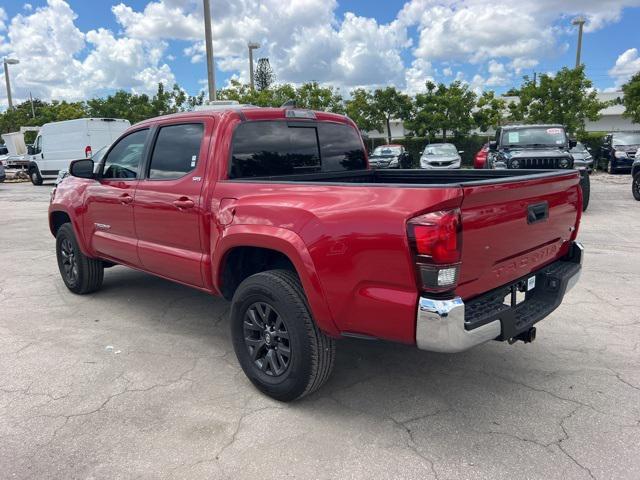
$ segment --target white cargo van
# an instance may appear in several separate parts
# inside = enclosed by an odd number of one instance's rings
[[[29,166],[29,174],[33,185],[41,185],[44,179],[56,179],[60,170],[67,170],[71,161],[89,157],[103,147],[110,144],[120,136],[130,125],[129,120],[105,118],[85,118],[44,124],[40,129],[33,145],[28,148]]]

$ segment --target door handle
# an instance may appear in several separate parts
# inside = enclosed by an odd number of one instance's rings
[[[179,210],[192,208],[196,205],[195,204],[192,200],[186,197],[182,197],[179,199],[174,201],[172,205],[176,206]]]
[[[133,202],[133,197],[128,194],[125,193],[119,197],[120,203],[124,205],[127,205]]]

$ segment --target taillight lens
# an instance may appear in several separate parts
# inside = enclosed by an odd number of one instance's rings
[[[85,158],[91,158],[92,156],[92,150],[91,146],[86,146],[85,149]]]
[[[415,259],[417,277],[421,288],[426,291],[437,292],[442,292],[454,289],[458,281],[461,253],[461,220],[459,208],[453,210],[433,212],[411,219],[408,223],[408,237]]]

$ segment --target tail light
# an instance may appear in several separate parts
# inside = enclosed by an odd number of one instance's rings
[[[92,150],[91,146],[86,146],[85,149],[85,158],[91,158],[92,156]]]
[[[459,273],[461,256],[461,225],[460,209],[428,213],[412,219],[408,222],[407,231],[409,241],[415,260],[417,280],[421,289],[428,292],[445,292],[453,290],[457,285]]]

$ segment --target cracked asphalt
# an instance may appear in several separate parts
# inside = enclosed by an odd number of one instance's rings
[[[458,355],[434,354],[399,345],[352,340],[339,341],[335,374],[319,392],[295,404],[282,404],[260,395],[245,378],[236,361],[229,339],[226,302],[145,274],[119,267],[106,270],[103,290],[87,297],[69,294],[59,277],[46,215],[50,186],[34,187],[30,184],[0,184],[0,477],[10,479],[229,478],[398,479],[639,479],[640,473],[640,203],[632,200],[629,175],[610,176],[593,176],[591,207],[583,218],[580,237],[587,250],[582,279],[558,310],[538,325],[538,339],[531,345],[492,342]]]

